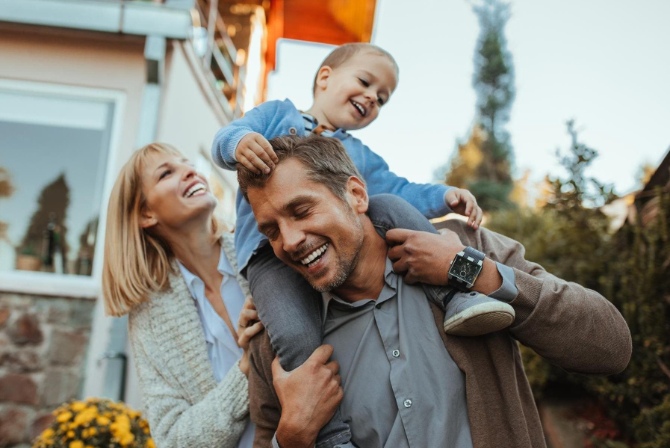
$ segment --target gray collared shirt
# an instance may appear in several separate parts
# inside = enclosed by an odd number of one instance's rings
[[[339,362],[344,395],[340,408],[344,419],[350,424],[355,445],[359,447],[450,447],[461,448],[472,447],[466,404],[464,376],[446,350],[438,333],[429,304],[421,287],[409,285],[393,272],[391,262],[387,259],[385,273],[385,284],[378,298],[348,303],[331,294],[324,294],[325,326],[324,342],[334,346],[334,358]]]
[[[377,300],[367,299],[349,303],[329,293],[323,293],[325,331],[324,342],[334,346],[333,358],[339,362],[344,394],[340,407],[343,418],[351,427],[353,444],[358,447],[372,448],[435,447],[473,448],[466,405],[464,376],[445,348],[439,335],[426,295],[421,287],[409,285],[393,272],[391,260],[386,259],[385,284]],[[503,281],[501,287],[489,296],[508,302],[517,297],[514,270],[499,263],[495,263]],[[278,447],[275,435],[272,442],[274,447]],[[348,443],[343,448],[354,446]]]

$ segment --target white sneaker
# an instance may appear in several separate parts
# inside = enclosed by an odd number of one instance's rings
[[[514,309],[508,304],[477,292],[457,292],[446,305],[444,329],[447,334],[461,336],[478,336],[502,330],[508,327],[513,323],[515,316]]]

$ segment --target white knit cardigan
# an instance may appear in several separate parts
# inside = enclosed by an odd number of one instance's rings
[[[204,334],[195,303],[188,290],[185,282],[178,272],[170,276],[170,287],[167,291],[156,294],[151,299],[132,310],[129,316],[129,335],[145,411],[156,444],[159,448],[208,447],[236,447],[247,422],[249,402],[247,377],[239,370],[239,362],[234,365],[218,385],[215,380],[207,352]],[[221,240],[226,255],[236,271],[236,266],[232,235],[226,233]],[[248,283],[238,275],[238,279],[244,292],[248,294]]]

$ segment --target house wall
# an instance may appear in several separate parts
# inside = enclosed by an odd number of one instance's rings
[[[38,294],[0,288],[0,446],[23,446],[50,423],[50,412],[59,404],[70,399],[92,396],[103,396],[108,363],[117,361],[103,358],[109,341],[112,319],[104,316],[100,292],[102,250],[98,250],[94,263],[90,293],[68,295],[67,286],[52,294]],[[154,135],[139,128],[143,115],[152,110],[146,96],[145,38],[4,24],[0,26],[0,80],[27,81],[45,84],[92,88],[116,92],[123,98],[122,109],[118,115],[119,129],[110,153],[103,197],[106,204],[111,186],[121,166],[142,142],[140,136]],[[209,156],[213,136],[228,120],[189,42],[168,41],[158,109],[156,140],[172,144],[201,165],[217,183],[222,204],[220,214],[229,224],[234,222],[235,173],[214,167]],[[128,357],[125,400],[131,407],[140,408],[142,402],[128,348]],[[104,228],[101,224],[98,235],[98,248],[102,248]],[[105,221],[106,206],[102,206],[101,223]]]
[[[50,413],[58,404],[81,395],[87,364],[95,365],[104,348],[104,337],[96,343],[91,337],[99,287],[86,297],[71,298],[63,291],[53,295],[3,291],[0,284],[0,446],[20,446],[27,443],[49,423]],[[118,92],[124,98],[123,109],[118,116],[121,124],[108,160],[108,177],[117,172],[121,162],[127,159],[134,147],[145,76],[143,38],[59,30],[23,26],[1,25],[0,33],[0,80],[27,81],[53,85],[93,88]],[[96,320],[96,333],[105,334],[108,330],[109,321]],[[99,286],[100,272],[99,258],[92,277]],[[111,183],[107,178],[104,196],[106,201]]]

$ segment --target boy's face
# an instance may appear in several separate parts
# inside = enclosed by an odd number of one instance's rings
[[[321,124],[337,129],[354,130],[364,128],[376,119],[382,106],[389,100],[397,84],[397,78],[395,66],[387,56],[370,51],[361,51],[335,69],[325,66],[320,69],[317,78],[314,105],[310,111],[318,119]]]

